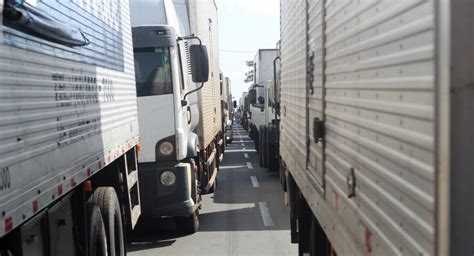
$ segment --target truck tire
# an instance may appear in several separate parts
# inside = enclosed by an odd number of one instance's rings
[[[259,130],[258,131],[256,127],[254,127],[253,130],[253,135],[254,145],[257,152],[258,154],[260,147],[259,149],[260,144],[259,146],[260,137]]]
[[[277,157],[277,153],[276,151],[277,147],[276,142],[277,144],[276,137],[276,126],[272,125],[271,125],[269,126],[268,127],[267,135],[268,141],[268,155],[267,153],[268,159],[268,169],[271,171],[278,171],[279,169],[279,162]]]
[[[197,210],[194,213],[189,216],[183,217],[184,216],[179,216],[175,217],[175,221],[176,227],[178,231],[179,232],[183,234],[192,234],[197,232],[199,227],[199,214]]]
[[[207,193],[206,188],[209,181],[209,174],[207,171],[207,167],[205,162],[202,157],[199,157],[198,162],[199,181],[201,194],[205,194]]]
[[[108,255],[107,250],[107,241],[106,232],[104,224],[99,207],[98,205],[91,202],[87,202],[86,205],[87,222],[88,224],[89,255],[94,255],[106,256]]]
[[[108,244],[107,242],[108,254],[110,256],[125,256],[124,236],[124,232],[122,218],[119,201],[114,188],[112,187],[99,187],[94,191],[93,195],[89,198],[89,202],[96,204],[99,208],[101,213],[105,228]]]
[[[260,145],[257,147],[261,150],[259,151],[257,151],[259,159],[259,165],[262,167],[264,167],[263,157],[262,153],[262,149],[261,151],[263,144],[262,140],[263,138],[263,129],[261,125],[259,128],[259,134],[260,134],[258,142],[256,144]]]
[[[175,217],[175,222],[178,232],[185,234],[191,234],[197,232],[199,225],[199,207],[197,207],[195,211],[190,216],[184,217],[183,216]],[[191,188],[193,192],[191,196],[195,203],[195,204],[199,204],[200,198],[200,193],[198,188],[198,184],[196,180],[196,173],[194,172],[195,160],[193,159],[188,159],[191,166],[192,174],[192,179],[194,183]]]
[[[263,158],[263,164],[265,168],[268,168],[269,166],[268,156],[269,150],[268,130],[268,125],[264,125],[262,129],[263,133],[262,134],[262,145],[261,149]]]
[[[269,168],[270,166],[270,146],[270,142],[268,134],[270,130],[267,124],[263,128],[263,129],[265,133],[265,137],[264,139],[265,143],[263,146],[263,163],[265,164],[265,168]]]
[[[278,171],[279,169],[280,181],[280,182],[282,186],[283,191],[286,192],[288,191],[287,186],[287,182],[286,177],[285,170],[283,166],[284,165],[279,164]]]

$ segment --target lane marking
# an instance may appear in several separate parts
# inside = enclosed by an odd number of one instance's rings
[[[244,158],[248,159],[249,157],[250,156],[246,153],[244,153]]]
[[[247,164],[247,168],[249,169],[253,169],[252,163],[250,162],[245,163]]]
[[[259,187],[259,183],[256,176],[251,176],[250,179],[251,177],[252,186],[255,188]]]
[[[245,165],[235,165],[233,166],[221,166],[218,168],[222,170],[227,169],[236,169],[248,167]]]
[[[274,224],[272,218],[271,218],[269,210],[267,206],[266,202],[258,202],[261,215],[264,225],[265,226],[274,226]]]

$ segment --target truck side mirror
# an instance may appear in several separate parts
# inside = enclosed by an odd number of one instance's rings
[[[192,78],[193,82],[207,82],[209,77],[209,62],[208,57],[207,50],[205,45],[191,45],[190,48],[191,68]]]
[[[248,93],[249,101],[250,104],[256,104],[257,102],[257,97],[256,93],[257,95],[256,89],[250,89]]]
[[[233,107],[236,108],[237,108],[237,103],[234,99],[233,103]]]

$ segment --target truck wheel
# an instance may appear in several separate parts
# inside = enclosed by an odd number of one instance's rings
[[[254,134],[253,135],[254,145],[257,152],[258,154],[260,149],[260,144],[259,142],[261,138],[259,131],[256,127],[254,127],[253,132]]]
[[[277,148],[276,141],[276,127],[273,125],[269,125],[271,126],[268,126],[267,136],[268,140],[268,149],[267,153],[268,165],[268,169],[271,171],[278,171],[279,167],[276,149]]]
[[[266,156],[266,142],[267,144],[266,137],[266,127],[262,125],[260,129],[259,138],[260,136],[260,140],[259,157],[261,162],[260,165],[265,168],[267,167],[266,159],[265,154]]]
[[[285,171],[282,165],[279,165],[279,168],[280,182],[282,186],[283,191],[285,192],[289,191],[287,189],[287,184]]]
[[[107,256],[107,240],[105,228],[104,224],[99,207],[95,204],[91,202],[87,202],[86,206],[87,216],[87,222],[89,225],[89,229],[88,231],[89,235],[88,240],[89,238],[89,255],[100,256]]]
[[[89,201],[97,205],[100,209],[106,232],[108,244],[107,244],[109,256],[121,256],[125,255],[124,236],[122,218],[119,202],[114,187],[98,187],[94,192]]]
[[[265,168],[269,168],[268,157],[269,142],[268,137],[268,126],[264,125],[262,131],[263,131],[262,136],[263,136],[262,140],[262,144],[263,144],[261,148],[263,159],[263,164]]]
[[[197,232],[199,227],[199,214],[197,209],[194,213],[189,216],[185,217],[180,216],[176,217],[175,216],[175,221],[178,232],[185,234],[192,234]]]
[[[259,165],[262,167],[264,167],[262,151],[263,145],[262,138],[263,140],[263,130],[261,126],[259,128],[259,135],[260,133],[259,139],[256,143],[260,146],[257,147],[261,150],[256,152],[258,152],[259,161]]]
[[[206,190],[205,189],[209,181],[209,175],[207,172],[206,167],[207,169],[206,164],[202,159],[200,156],[198,160],[199,166],[198,164],[199,172],[199,181],[201,194],[206,194]]]

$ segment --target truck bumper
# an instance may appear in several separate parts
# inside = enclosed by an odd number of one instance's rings
[[[142,216],[150,218],[157,218],[167,216],[189,216],[194,212],[196,205],[191,196],[192,182],[191,168],[189,164],[183,163],[171,163],[167,164],[163,163],[141,163],[138,168],[139,172],[140,195],[142,206]],[[161,174],[165,171],[170,171],[175,174],[176,180],[172,185],[167,186],[162,184],[160,180]]]

